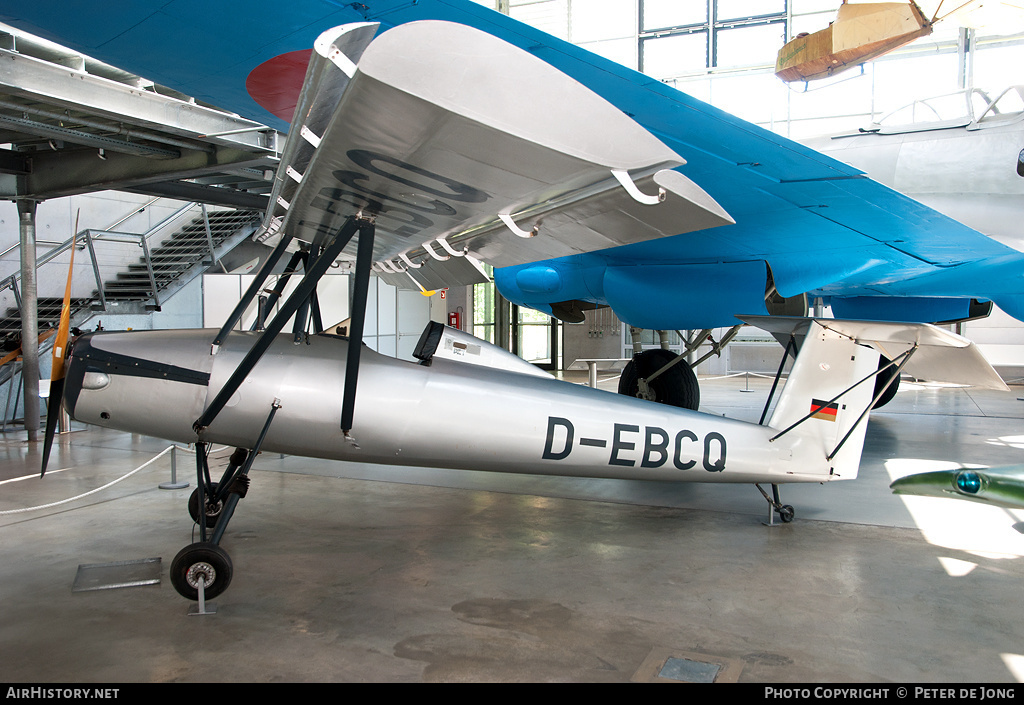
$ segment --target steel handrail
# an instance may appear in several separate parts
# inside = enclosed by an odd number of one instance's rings
[[[144,233],[124,233],[111,230],[159,200],[154,198],[113,223],[104,230],[86,229],[78,233],[76,237],[69,238],[37,258],[36,267],[43,266],[71,248],[76,239],[85,242],[79,244],[80,249],[89,249],[92,267],[97,286],[97,294],[102,308],[105,312],[107,307],[102,278],[93,242],[97,240],[114,239],[96,236],[118,236],[128,238],[139,238],[139,246],[144,250],[144,257],[152,289],[153,305],[160,306],[152,262],[148,245],[148,239],[171,222],[198,205],[198,202],[189,202],[177,209]],[[17,285],[22,273],[19,271],[0,281],[0,292],[11,287],[20,310],[21,304]],[[20,243],[7,251],[18,247]]]

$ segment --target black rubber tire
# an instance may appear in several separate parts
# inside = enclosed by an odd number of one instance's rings
[[[232,562],[228,554],[218,545],[207,542],[198,542],[185,547],[172,560],[170,568],[170,580],[176,591],[188,600],[199,601],[198,580],[199,575],[204,575],[204,599],[211,599],[223,593],[231,582],[233,570]]]
[[[190,495],[188,502],[188,511],[194,523],[198,523],[198,519],[199,513],[198,509],[199,501],[198,497],[199,491],[197,487]],[[212,511],[208,505],[206,515],[206,527],[215,527],[223,508],[223,500]],[[215,492],[218,487],[218,483],[213,483],[207,492]],[[210,496],[207,495],[207,502]]]
[[[893,381],[874,405],[872,409],[878,409],[884,406],[894,398],[898,390],[900,383],[900,378],[897,374]],[[878,394],[889,379],[893,378],[896,368],[894,367],[885,372],[881,373],[876,377],[874,395]],[[892,361],[884,356],[880,356],[879,361],[879,370]]]
[[[658,377],[649,385],[657,402],[686,409],[697,410],[700,400],[699,385],[695,374],[686,362],[682,361]],[[632,359],[624,368],[619,380],[618,393],[635,397],[639,389],[638,378],[652,375],[678,356],[670,351],[661,349],[654,349],[644,351]]]
[[[795,512],[794,508],[790,505],[783,505],[778,511],[780,518],[783,523],[788,523],[792,522],[795,516]]]

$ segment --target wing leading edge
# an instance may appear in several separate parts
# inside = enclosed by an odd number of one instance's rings
[[[626,115],[576,81],[533,56],[489,34],[461,25],[436,20],[403,24],[374,37],[375,25],[367,23],[332,29],[318,39],[283,155],[262,240],[273,243],[281,231],[319,247],[335,235],[346,218],[358,214],[376,219],[375,270],[386,279],[409,289],[477,283],[483,274],[472,261],[479,258],[499,267],[608,248],[733,223],[727,212],[693,182],[672,169],[686,162]]]

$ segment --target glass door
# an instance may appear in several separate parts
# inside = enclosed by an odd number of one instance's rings
[[[515,354],[545,370],[554,370],[559,368],[558,321],[549,315],[530,309],[516,306],[513,318],[514,326]]]

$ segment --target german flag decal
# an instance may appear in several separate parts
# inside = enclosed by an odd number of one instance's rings
[[[830,404],[824,401],[812,399],[810,411],[813,415],[812,418],[820,419],[828,421],[835,422],[838,410],[838,403],[836,402]]]

